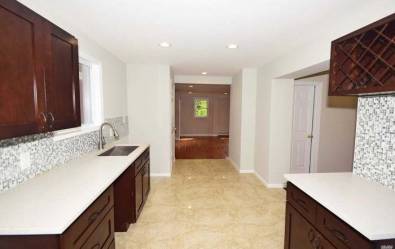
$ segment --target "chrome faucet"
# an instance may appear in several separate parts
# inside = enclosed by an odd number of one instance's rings
[[[105,122],[101,124],[99,131],[99,141],[98,146],[99,150],[102,149],[104,149],[104,146],[106,143],[105,139],[103,135],[103,128],[104,126],[108,126],[112,129],[114,136],[114,137],[117,141],[119,139],[119,135],[117,131],[112,124],[108,123],[109,122]]]

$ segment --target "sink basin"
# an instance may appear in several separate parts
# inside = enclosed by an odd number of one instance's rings
[[[136,149],[139,147],[137,146],[114,146],[114,147],[110,149],[99,155],[100,156],[127,156],[131,153]]]

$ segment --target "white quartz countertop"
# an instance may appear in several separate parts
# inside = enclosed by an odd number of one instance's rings
[[[395,238],[395,192],[381,185],[369,181],[351,173],[318,173],[314,174],[286,174],[285,178],[318,202],[341,219],[370,240],[382,240]]]
[[[114,182],[149,145],[136,145],[138,148],[127,156],[96,156],[104,151],[110,149],[113,145],[108,145],[105,150],[93,152],[82,157],[50,170],[11,189],[0,194],[0,235],[24,235],[47,234],[62,234],[85,210],[88,207]],[[116,145],[131,145],[128,138],[125,138],[116,143]]]

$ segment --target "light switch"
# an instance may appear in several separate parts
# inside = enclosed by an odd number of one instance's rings
[[[30,153],[28,152],[22,152],[20,155],[20,169],[22,170],[26,170],[24,169],[30,168],[31,164],[31,162]]]

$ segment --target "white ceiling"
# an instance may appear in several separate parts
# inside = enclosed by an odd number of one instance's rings
[[[74,27],[127,63],[163,63],[170,64],[176,74],[198,74],[203,71],[207,71],[211,75],[232,75],[242,68],[261,65],[308,41],[313,33],[324,28],[321,24],[329,17],[363,1],[370,0],[138,0],[34,0],[35,5],[40,5],[48,11],[53,12],[60,16]],[[165,49],[158,46],[161,41],[169,41],[173,47]],[[228,43],[235,43],[239,44],[239,49],[226,49]]]

